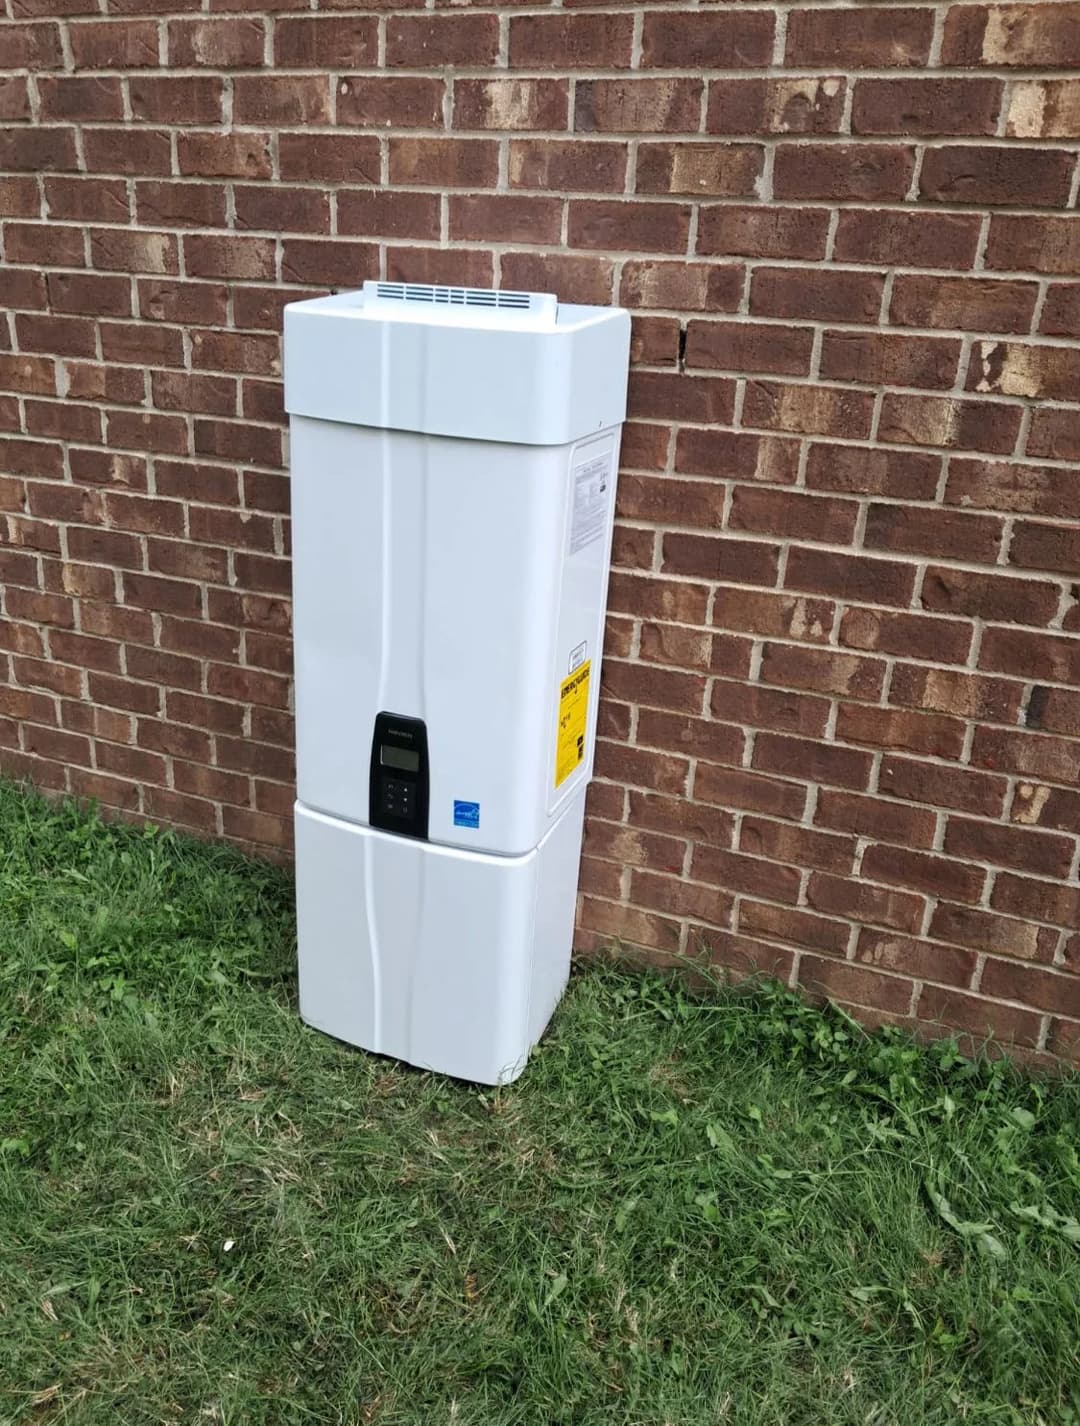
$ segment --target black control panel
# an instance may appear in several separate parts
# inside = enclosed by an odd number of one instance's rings
[[[424,839],[428,836],[429,775],[426,727],[422,720],[381,712],[376,716],[371,756],[369,791],[369,820],[372,827]]]

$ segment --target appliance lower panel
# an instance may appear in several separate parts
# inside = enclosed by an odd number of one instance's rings
[[[520,1074],[562,994],[569,972],[584,805],[582,791],[532,851],[513,857],[485,854],[399,836],[329,816],[296,804],[296,865],[301,1015],[307,1023],[343,1041],[460,1079],[489,1084],[510,1082]]]

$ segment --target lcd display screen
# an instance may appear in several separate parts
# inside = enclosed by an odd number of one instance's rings
[[[380,748],[380,762],[382,766],[404,771],[415,772],[419,771],[420,756],[417,750],[403,748],[382,744]]]

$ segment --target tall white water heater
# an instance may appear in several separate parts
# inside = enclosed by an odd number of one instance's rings
[[[285,315],[285,399],[290,418],[298,782],[296,857],[301,1015],[307,1022],[349,1043],[464,1079],[497,1084],[517,1077],[558,1001],[569,971],[585,792],[591,773],[620,433],[625,411],[630,323],[621,309],[560,304],[552,295],[369,282],[360,291],[291,304]]]

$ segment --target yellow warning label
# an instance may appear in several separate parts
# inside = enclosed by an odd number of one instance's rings
[[[587,661],[561,682],[559,704],[555,772],[555,788],[559,787],[577,768],[584,760],[588,710],[591,661]]]

